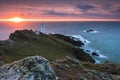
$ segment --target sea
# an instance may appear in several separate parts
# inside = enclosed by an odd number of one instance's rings
[[[89,22],[85,21],[84,22],[80,21],[82,22],[44,22],[45,27],[45,31],[47,34],[50,33],[54,34],[55,33],[63,34],[65,35],[72,36],[78,39],[83,41],[86,44],[80,48],[82,48],[87,52],[90,54],[93,54],[91,53],[95,52],[100,55],[98,56],[94,56],[90,55],[96,60],[96,63],[101,63],[105,61],[109,61],[120,64],[120,22],[118,21],[101,21],[103,22],[95,21],[97,22],[93,21]],[[7,40],[9,37],[10,33],[12,33],[16,30],[21,30],[26,29],[36,31],[34,30],[40,31],[40,26],[41,22],[24,22],[20,23],[0,22],[0,40]]]

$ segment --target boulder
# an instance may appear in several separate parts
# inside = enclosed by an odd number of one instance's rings
[[[18,61],[13,62],[15,63],[5,65],[0,67],[0,80],[56,80],[56,76],[54,71],[52,67],[51,68],[49,61],[44,58],[40,56],[30,56],[32,57],[28,57]]]
[[[95,56],[100,56],[95,52],[93,52],[92,55]]]
[[[89,33],[92,32],[96,31],[91,29],[89,30],[84,31]]]
[[[90,50],[87,50],[85,51],[90,53]]]

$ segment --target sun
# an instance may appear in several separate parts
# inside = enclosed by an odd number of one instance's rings
[[[23,22],[27,22],[40,21],[46,21],[42,19],[38,19],[26,18],[14,17],[12,18],[4,19],[0,19],[0,23],[2,21],[8,21],[18,23]]]
[[[9,19],[9,21],[16,22],[17,23],[25,21],[25,19],[19,17],[16,17]]]

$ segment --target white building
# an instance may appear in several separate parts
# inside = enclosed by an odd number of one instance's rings
[[[45,33],[45,25],[46,24],[42,23],[40,25],[40,31],[43,33]]]

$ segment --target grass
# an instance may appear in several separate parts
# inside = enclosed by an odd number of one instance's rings
[[[32,56],[37,55],[42,56],[49,60],[50,61],[52,61],[58,58],[61,58],[67,56],[75,57],[73,53],[72,48],[74,48],[73,46],[66,42],[60,39],[55,37],[42,34],[43,35],[36,35],[32,34],[31,36],[34,36],[35,39],[26,39],[22,37],[23,38],[19,38],[18,36],[18,38],[14,44],[13,43],[11,47],[11,44],[7,44],[1,47],[0,50],[1,51],[4,53],[4,56],[0,57],[0,59],[4,61],[5,63],[9,63],[19,59],[21,59],[28,56]],[[13,47],[13,49],[10,48]],[[23,33],[22,34],[23,36]]]
[[[1,60],[6,63],[9,63],[23,58],[29,56],[33,56],[37,55],[42,56],[49,60],[49,61],[53,61],[57,59],[62,58],[66,56],[70,56],[72,58],[78,58],[83,61],[88,61],[93,62],[94,60],[86,53],[82,50],[76,47],[69,43],[69,41],[67,42],[64,40],[58,37],[52,35],[44,34],[40,33],[42,34],[37,35],[31,30],[22,30],[20,31],[16,31],[10,35],[10,39],[14,40],[14,42],[12,43],[8,41],[5,41],[4,45],[0,45],[0,54],[5,54],[1,56],[0,55],[0,60]],[[64,35],[63,39],[65,37]]]

